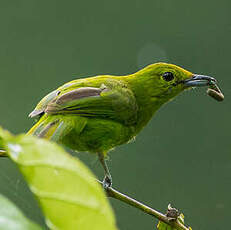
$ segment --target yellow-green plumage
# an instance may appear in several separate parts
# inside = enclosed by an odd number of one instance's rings
[[[173,65],[161,63],[157,63],[149,66],[137,73],[126,76],[113,76],[107,75],[75,80],[65,84],[50,94],[42,100],[31,114],[31,116],[42,115],[40,119],[29,132],[29,133],[59,142],[75,150],[94,152],[96,153],[101,152],[105,153],[116,146],[127,142],[133,138],[146,124],[160,106],[179,93],[186,87],[182,84],[172,86],[175,82],[184,80],[191,77],[191,73]],[[60,100],[62,96],[75,91],[85,87],[90,87],[100,89],[100,94],[91,96],[87,95],[80,98],[68,98]],[[176,77],[172,81],[166,82],[162,77],[162,73],[173,71]]]
[[[212,78],[200,76],[200,81],[189,82],[195,75],[175,65],[163,63],[155,63],[133,74],[125,76],[117,76],[105,75],[75,80],[65,84],[42,99],[30,116],[33,117],[39,116],[40,118],[36,124],[28,133],[58,142],[78,151],[88,151],[94,153],[100,153],[105,155],[108,151],[117,146],[126,143],[137,135],[141,129],[145,126],[154,114],[161,106],[184,90],[191,86],[204,85],[208,85]]]

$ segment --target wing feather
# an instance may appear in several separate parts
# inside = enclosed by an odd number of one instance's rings
[[[31,114],[32,117],[39,113],[44,112],[48,114],[75,114],[84,117],[90,117],[111,119],[116,120],[122,122],[126,124],[130,124],[135,122],[137,117],[137,110],[138,110],[135,97],[130,89],[125,85],[119,81],[115,80],[114,81],[110,80],[109,82],[105,82],[98,87],[82,87],[68,91],[66,87],[62,92],[62,88],[59,88],[60,91],[54,91],[42,100],[43,101],[43,105],[33,111]]]

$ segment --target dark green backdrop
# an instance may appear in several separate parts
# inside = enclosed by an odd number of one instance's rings
[[[0,103],[1,109],[0,124],[14,133],[26,132],[34,122],[26,117],[41,97],[58,86],[72,79],[99,74],[127,74],[135,71],[147,64],[162,61],[178,64],[196,73],[207,74],[217,78],[226,97],[224,102],[219,103],[206,96],[205,89],[197,89],[183,94],[162,108],[137,138],[135,142],[118,148],[111,153],[109,162],[114,180],[114,186],[162,211],[166,209],[169,202],[184,212],[187,222],[195,229],[230,229],[231,152],[230,127],[231,104],[230,99],[231,91],[230,87],[231,21],[231,0],[214,1],[152,0],[74,0],[67,1],[41,0],[15,0],[11,1],[1,0],[0,5]],[[7,159],[1,159],[0,164],[0,192],[16,202],[29,217],[41,223],[42,217],[29,191],[14,165]],[[115,211],[119,228],[125,230],[154,229],[155,220],[141,212],[116,201],[111,201]],[[80,156],[98,175],[102,176],[102,170],[94,157],[81,153]]]

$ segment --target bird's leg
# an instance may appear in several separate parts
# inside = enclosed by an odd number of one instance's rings
[[[100,152],[101,153],[98,153],[99,160],[103,167],[105,174],[105,176],[103,182],[103,188],[106,189],[110,187],[111,187],[112,183],[112,178],[105,160],[104,154]]]

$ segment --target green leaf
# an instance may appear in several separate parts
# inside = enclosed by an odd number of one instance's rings
[[[12,136],[11,135],[7,130],[2,130],[1,128],[0,139],[0,156],[2,151],[3,153],[4,149],[4,139],[6,139]]]
[[[85,230],[115,230],[115,219],[111,208],[102,188],[96,180],[93,174],[77,159],[66,153],[61,147],[54,143],[45,140],[30,136],[22,135],[16,136],[10,136],[1,129],[0,134],[4,140],[4,146],[12,160],[18,165],[20,170],[28,183],[31,190],[37,198],[40,204],[46,219],[46,222],[50,229],[55,230],[74,230],[78,229]]]
[[[6,198],[0,194],[0,230],[41,230],[42,228],[38,226],[38,225],[27,219],[17,207],[10,201]]]

